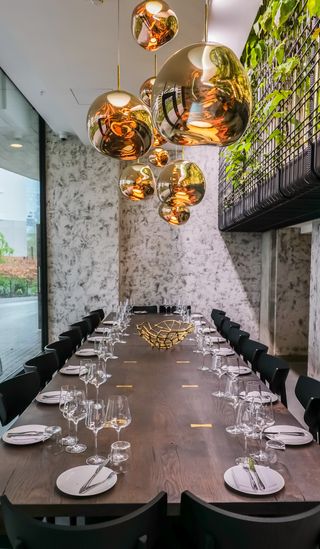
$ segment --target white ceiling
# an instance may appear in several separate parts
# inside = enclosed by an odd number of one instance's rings
[[[78,135],[83,142],[87,144],[86,116],[89,105],[97,95],[116,86],[117,19],[117,0],[105,0],[102,5],[93,5],[90,0],[0,0],[1,6],[0,29],[0,65],[36,109],[57,133],[64,132]],[[245,4],[236,0],[212,0],[209,27],[209,39],[229,45],[239,56],[262,0],[245,0]],[[137,94],[141,83],[154,73],[154,54],[144,51],[132,38],[130,23],[132,10],[139,0],[120,0],[120,22],[121,87]],[[179,19],[180,29],[176,38],[157,52],[158,68],[175,51],[190,43],[202,40],[204,23],[204,0],[168,0]]]

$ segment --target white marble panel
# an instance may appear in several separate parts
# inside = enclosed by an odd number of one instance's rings
[[[130,296],[136,304],[161,304],[168,297],[173,304],[180,297],[187,304],[192,304],[193,310],[199,309],[209,315],[213,306],[224,309],[231,318],[240,322],[243,329],[248,330],[254,338],[259,336],[259,320],[261,265],[261,235],[253,233],[220,233],[218,229],[218,149],[211,147],[194,147],[185,149],[185,158],[197,162],[205,174],[207,183],[206,195],[201,204],[191,209],[191,217],[186,225],[179,227],[170,226],[160,218],[157,212],[158,204],[156,197],[144,203],[133,203],[121,197],[120,206],[120,228],[121,234],[120,257],[120,292],[122,297]]]
[[[320,301],[320,223],[318,221],[313,223],[312,237],[311,260],[310,296],[309,338],[308,369],[308,373],[307,374],[320,380]]]
[[[118,301],[119,283],[119,246],[118,213],[119,204],[118,189],[119,161],[99,155],[91,146],[85,146],[75,137],[69,137],[66,141],[62,141],[48,128],[47,135],[47,208],[49,311],[49,339],[53,340],[73,322],[78,320],[89,311],[103,305],[107,311],[112,309]]]

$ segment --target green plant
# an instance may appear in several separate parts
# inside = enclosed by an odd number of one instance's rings
[[[310,77],[305,68],[305,60],[314,46],[315,39],[319,43],[320,29],[315,29],[314,20],[310,25],[311,18],[319,17],[320,7],[320,0],[270,0],[264,2],[254,24],[248,39],[241,59],[248,73],[253,91],[254,103],[250,126],[239,141],[222,152],[225,162],[225,178],[227,186],[231,184],[235,190],[240,186],[259,184],[265,176],[263,168],[267,166],[269,171],[275,170],[281,161],[281,151],[290,141],[292,149],[300,146],[306,138],[307,133],[304,129],[311,116],[311,84]],[[300,39],[299,48],[295,46]],[[298,106],[303,102],[303,109]],[[312,27],[312,33],[307,30]],[[229,201],[225,201],[227,207]]]
[[[14,249],[10,247],[8,243],[5,239],[4,235],[0,231],[0,260],[1,264],[4,260],[3,261],[3,256],[7,255],[11,255],[14,253]]]

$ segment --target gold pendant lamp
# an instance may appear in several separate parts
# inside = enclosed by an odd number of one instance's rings
[[[221,44],[208,42],[208,15],[210,0],[206,0],[205,7],[205,41],[187,46],[172,55],[162,67],[154,84],[152,98],[152,112],[154,124],[159,132],[172,143],[183,145],[207,145],[226,146],[236,142],[244,132],[250,120],[252,105],[251,87],[246,73],[238,58],[230,48]]]
[[[96,150],[102,154],[123,160],[135,160],[147,153],[152,144],[153,128],[150,112],[144,103],[139,98],[128,92],[120,89],[120,56],[119,33],[119,16],[120,10],[118,1],[118,53],[117,76],[117,90],[107,92],[97,97],[90,107],[87,116],[87,125],[89,140]]]
[[[148,165],[137,163],[129,165],[122,171],[119,182],[120,190],[123,196],[133,201],[141,201],[150,198],[154,195],[155,187],[155,183],[154,176],[151,169]]]
[[[149,51],[155,51],[175,37],[178,31],[179,26],[177,16],[165,1],[161,0],[148,0],[140,3],[136,6],[132,14],[131,24],[133,37],[141,47]]]

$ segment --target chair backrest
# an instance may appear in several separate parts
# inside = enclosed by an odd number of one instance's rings
[[[59,366],[59,370],[63,366],[68,359],[72,356],[73,352],[73,343],[69,337],[64,337],[57,341],[56,341],[45,346],[45,351],[52,351],[56,352],[58,358]]]
[[[256,517],[229,512],[204,502],[188,492],[183,492],[181,500],[181,519],[183,531],[187,540],[191,542],[189,546],[195,549],[271,549],[282,549],[286,547],[293,549],[318,549],[320,534],[320,504],[312,509],[296,515],[280,517]]]
[[[100,320],[101,322],[104,319],[105,315],[104,311],[101,307],[100,309],[94,310],[89,313],[90,315],[94,313],[98,313]]]
[[[267,353],[269,347],[257,341],[245,338],[240,340],[239,346],[239,350],[245,361],[250,363],[252,367],[253,371],[255,371],[255,360],[259,354],[263,353],[263,352]]]
[[[28,373],[21,374],[5,381],[0,384],[0,420],[2,425],[6,425],[25,410],[39,392],[40,386],[40,380],[37,372],[33,371]]]
[[[268,382],[270,390],[274,393],[280,396],[282,403],[287,406],[286,388],[285,383],[290,369],[287,363],[283,359],[264,353],[258,354],[254,362],[255,369],[260,373],[260,377],[263,382]]]
[[[211,312],[211,317],[214,322],[216,320],[214,319],[220,316],[225,316],[226,314],[226,312],[222,310],[215,308],[213,308]]]
[[[304,419],[305,422],[308,426],[310,431],[318,442],[320,443],[320,381],[306,376],[299,376],[295,389],[296,396],[301,404],[305,408]]]
[[[250,335],[249,333],[233,326],[231,326],[228,331],[227,335],[227,339],[228,339],[232,347],[236,352],[236,353],[240,354],[239,346],[240,344],[241,339],[245,339],[243,338],[249,339]]]
[[[83,320],[86,320],[88,323],[90,327],[90,333],[94,333],[93,332],[97,326],[98,327],[100,323],[100,317],[98,313],[90,313],[90,314],[83,317]]]
[[[155,547],[166,527],[167,494],[162,492],[151,501],[151,502],[132,513],[117,519],[92,525],[75,527],[55,525],[31,518],[14,507],[5,496],[1,496],[1,508],[7,534],[13,547],[39,549],[75,549],[91,547],[95,549],[151,549]]]
[[[64,332],[59,335],[59,339],[63,340],[63,338],[68,337],[72,342],[73,348],[73,352],[74,352],[78,349],[82,342],[82,335],[81,330],[79,326],[74,327],[74,328]]]
[[[230,322],[230,318],[228,317],[224,314],[219,314],[221,315],[216,315],[213,320],[216,327],[219,332],[221,331],[221,327],[225,320],[229,320]]]
[[[89,333],[89,324],[86,320],[78,321],[68,326],[71,329],[77,326],[80,328],[82,336],[82,338],[84,341],[87,337]]]
[[[51,380],[53,375],[59,368],[59,363],[57,354],[52,352],[44,352],[25,362],[24,366],[24,370],[26,373],[29,372],[36,371],[38,374],[40,382],[40,387],[43,388],[47,382]]]
[[[133,312],[142,311],[144,310],[151,314],[157,314],[158,310],[157,305],[153,305],[155,306],[133,306]]]
[[[223,337],[228,338],[228,333],[231,327],[235,328],[240,329],[240,324],[237,323],[232,321],[227,317],[224,317],[224,321],[221,324],[220,328],[220,332]]]

